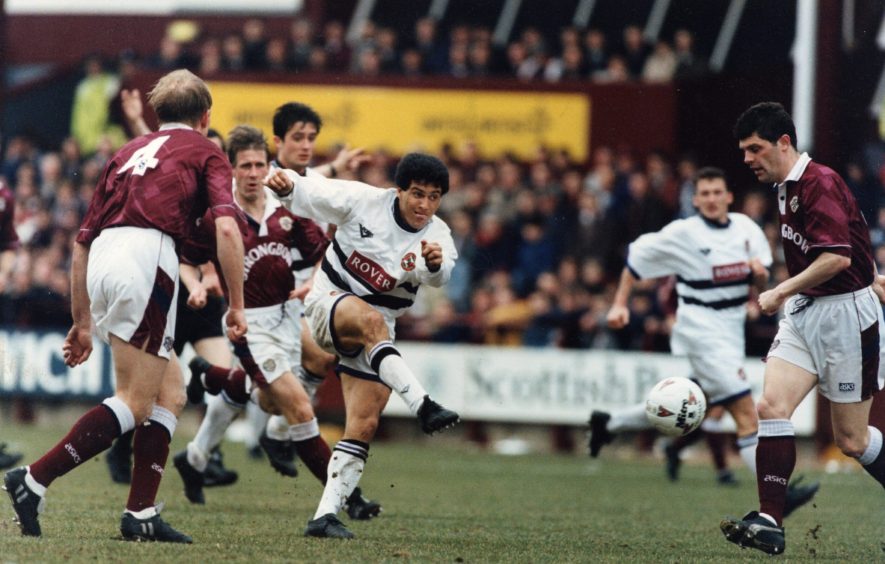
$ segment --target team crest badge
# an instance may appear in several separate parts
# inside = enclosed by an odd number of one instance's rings
[[[414,270],[416,263],[416,257],[415,253],[409,252],[402,258],[401,265],[402,269],[408,272]]]
[[[163,341],[163,345],[164,349],[168,352],[168,351],[173,350],[172,349],[174,345],[174,340],[173,338],[169,336],[165,336]]]
[[[280,226],[283,230],[288,232],[292,229],[293,225],[293,220],[289,217],[285,216],[280,218],[279,222]]]
[[[790,201],[790,208],[793,213],[797,211],[799,207],[798,196],[794,196]]]
[[[262,365],[262,369],[267,372],[271,372],[275,370],[276,366],[275,360],[271,359],[267,359]]]

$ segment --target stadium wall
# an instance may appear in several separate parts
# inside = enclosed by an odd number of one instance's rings
[[[459,412],[465,420],[552,425],[584,426],[592,409],[612,410],[641,403],[650,387],[665,377],[690,374],[687,360],[665,354],[494,347],[401,343],[399,347],[420,380],[435,399]],[[5,330],[0,332],[0,396],[66,400],[98,400],[113,394],[112,368],[109,347],[98,341],[89,362],[75,368],[65,367],[61,354],[64,332],[41,333]],[[815,396],[808,396],[793,417],[797,433],[806,436],[813,434],[815,425]],[[745,372],[756,396],[761,390],[764,364],[758,359],[748,359]],[[410,416],[408,409],[394,393],[384,413],[389,416]],[[182,366],[186,366],[192,352],[187,348],[181,359]],[[339,405],[319,405],[317,410],[334,411]],[[323,394],[320,398],[330,402],[330,394]]]

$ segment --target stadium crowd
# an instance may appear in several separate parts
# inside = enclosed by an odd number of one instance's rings
[[[309,19],[297,18],[291,24],[288,37],[271,36],[261,19],[249,19],[244,24],[241,33],[230,33],[220,37],[199,35],[199,29],[181,33],[168,33],[160,40],[157,52],[139,59],[133,52],[126,56],[144,67],[165,70],[186,67],[203,77],[211,78],[219,73],[258,72],[281,73],[347,73],[368,77],[382,76],[515,77],[521,80],[554,82],[583,80],[606,83],[633,81],[662,82],[706,73],[706,62],[695,50],[693,33],[686,29],[678,29],[670,40],[661,38],[651,45],[637,25],[628,25],[617,35],[595,28],[583,31],[573,27],[563,28],[556,39],[546,37],[539,28],[529,27],[507,44],[496,44],[491,28],[479,25],[455,24],[445,33],[432,18],[417,18],[412,30],[403,31],[366,21],[356,41],[347,42],[345,26],[339,21],[328,21],[319,31]]]
[[[658,230],[672,219],[691,215],[692,176],[700,164],[689,155],[673,160],[658,152],[640,156],[625,148],[596,147],[588,164],[572,163],[564,152],[542,149],[528,162],[506,155],[494,160],[482,160],[478,147],[468,142],[439,155],[450,166],[451,190],[439,212],[451,227],[460,256],[451,282],[443,289],[427,289],[400,328],[401,338],[442,342],[573,348],[601,348],[666,351],[675,308],[672,280],[642,281],[631,299],[631,323],[624,331],[612,332],[606,327],[605,316],[628,243],[644,232]],[[12,188],[15,195],[15,226],[23,243],[11,277],[0,281],[0,323],[22,329],[64,329],[70,325],[69,289],[70,249],[100,171],[113,149],[109,138],[102,138],[93,154],[82,154],[78,142],[72,137],[53,150],[42,150],[26,137],[9,138],[0,162],[0,180]],[[879,176],[860,164],[850,164],[844,173],[870,222],[880,270],[885,266],[885,211],[882,207],[883,186]],[[775,250],[774,279],[781,280],[787,275],[776,245],[776,219],[770,205],[770,196],[761,190],[738,191],[740,203],[735,207],[762,225]],[[776,329],[776,318],[761,316],[751,300],[747,343],[751,354],[763,355]],[[375,186],[391,186],[395,157],[378,151],[353,175]]]

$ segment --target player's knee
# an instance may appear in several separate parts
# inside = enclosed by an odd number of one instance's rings
[[[837,432],[834,438],[836,444],[840,451],[847,456],[854,458],[859,458],[864,452],[866,448],[864,435],[859,434],[843,433]]]
[[[764,396],[757,402],[756,409],[758,415],[758,419],[764,420],[781,419],[788,419],[790,416],[783,407],[778,405]]]
[[[362,328],[365,339],[370,342],[377,342],[389,339],[389,334],[386,322],[383,316],[377,311],[371,308],[367,308],[361,313],[360,326]]]
[[[364,442],[370,442],[376,433],[379,421],[378,416],[356,417],[352,422],[348,420],[346,434]]]

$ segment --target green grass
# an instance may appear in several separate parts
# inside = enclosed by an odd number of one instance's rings
[[[128,489],[110,482],[103,460],[97,459],[53,484],[42,519],[44,535],[41,539],[21,538],[5,495],[0,504],[0,562],[324,562],[402,561],[465,562],[704,562],[768,558],[760,553],[740,550],[723,539],[717,525],[722,515],[739,515],[755,505],[755,488],[745,470],[738,473],[743,485],[733,489],[716,486],[707,465],[686,465],[680,483],[667,483],[661,465],[653,460],[622,461],[608,457],[594,462],[582,455],[566,456],[535,455],[510,457],[481,453],[453,441],[431,439],[408,443],[379,443],[374,445],[362,486],[368,495],[383,502],[384,513],[373,521],[348,523],[357,536],[353,542],[304,538],[301,533],[317,502],[322,488],[304,469],[296,481],[276,475],[265,463],[248,460],[241,445],[225,445],[226,464],[240,472],[240,481],[232,487],[207,489],[207,506],[191,506],[182,495],[180,478],[170,464],[158,499],[167,501],[164,518],[196,539],[192,546],[129,543],[119,540],[118,524]],[[869,562],[882,559],[883,491],[862,472],[830,475],[809,473],[824,483],[813,507],[804,508],[787,521],[787,561],[834,560],[844,562]],[[31,459],[63,435],[63,427],[4,427],[0,435],[23,446]],[[176,437],[173,453],[182,447],[187,437]]]

